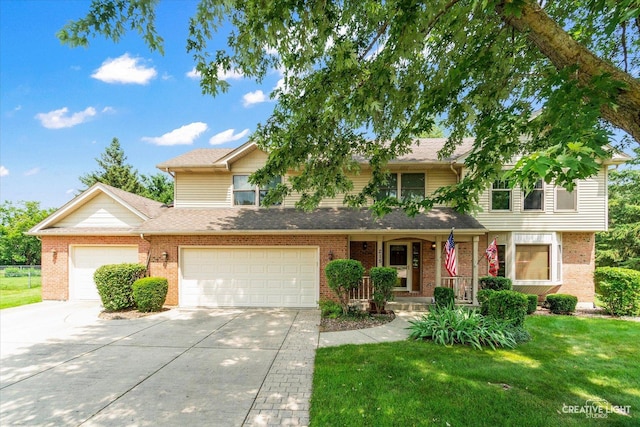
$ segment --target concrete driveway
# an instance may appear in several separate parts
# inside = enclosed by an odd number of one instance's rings
[[[136,320],[100,320],[98,303],[44,302],[0,311],[0,425],[58,426],[182,426],[307,425],[315,353],[318,343],[319,310],[226,309],[204,310],[175,309]]]

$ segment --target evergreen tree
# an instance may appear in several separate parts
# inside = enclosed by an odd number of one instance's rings
[[[126,157],[118,139],[114,137],[111,143],[105,150],[99,158],[95,158],[100,169],[82,176],[78,179],[88,188],[98,182],[106,184],[135,194],[144,195],[146,191],[140,180],[137,170],[133,168],[133,166],[126,163]]]

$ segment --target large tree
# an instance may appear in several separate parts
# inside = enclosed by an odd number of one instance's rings
[[[126,162],[126,155],[120,145],[118,138],[113,138],[111,143],[96,161],[98,163],[99,169],[81,176],[79,179],[87,188],[98,182],[102,183],[136,194],[145,194],[145,189],[140,180],[137,170],[131,165]]]
[[[41,256],[41,241],[35,236],[28,236],[23,234],[50,214],[56,209],[41,209],[38,201],[25,201],[14,204],[7,201],[0,204],[0,265],[12,265],[16,264],[25,265],[35,265],[40,264]]]
[[[609,231],[596,234],[596,265],[601,266],[612,266],[629,268],[640,270],[640,147],[636,147],[635,152],[636,157],[625,167],[611,172],[609,176]]]
[[[303,193],[298,206],[311,209],[323,198],[350,192],[354,186],[348,176],[360,170],[354,158],[367,158],[372,168],[372,179],[362,192],[345,198],[349,204],[360,205],[370,201],[385,178],[387,160],[407,152],[413,136],[428,132],[439,117],[451,135],[440,155],[449,155],[464,136],[475,136],[475,146],[465,161],[469,171],[458,184],[443,188],[424,200],[402,203],[411,212],[444,201],[463,211],[472,209],[489,182],[501,176],[500,165],[524,155],[510,174],[511,181],[529,189],[540,177],[571,189],[575,180],[595,174],[601,161],[610,155],[606,147],[613,128],[622,129],[630,138],[640,142],[640,7],[637,0],[580,0],[538,3],[532,0],[434,0],[427,2],[400,0],[317,1],[201,0],[189,27],[187,50],[193,54],[204,94],[216,94],[228,86],[218,78],[218,70],[236,69],[260,82],[272,68],[282,70],[285,82],[273,95],[279,99],[272,115],[251,137],[270,154],[266,166],[253,175],[252,180],[261,185],[293,168],[302,172],[270,194],[269,199],[282,197],[292,191]],[[94,0],[87,16],[65,26],[58,37],[70,45],[87,45],[90,36],[100,34],[117,41],[128,29],[140,32],[150,48],[162,50],[162,40],[154,27],[156,0]],[[230,23],[226,49],[213,51],[209,44],[217,32],[224,32]],[[377,205],[381,213],[389,206]]]

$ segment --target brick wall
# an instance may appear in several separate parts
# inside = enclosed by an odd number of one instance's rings
[[[150,275],[166,277],[169,283],[169,288],[166,303],[170,305],[179,305],[178,292],[178,251],[180,246],[314,246],[320,248],[320,266],[319,279],[320,297],[329,298],[333,296],[332,291],[328,288],[324,274],[324,268],[329,261],[328,253],[332,251],[334,259],[347,258],[348,241],[347,236],[331,235],[288,236],[282,235],[258,235],[252,236],[150,236],[151,244]],[[163,251],[168,253],[168,261],[163,263],[162,256]]]
[[[142,264],[146,264],[147,256],[149,249],[149,242],[140,238],[139,236],[42,236],[42,258],[41,262],[42,270],[42,296],[43,300],[69,300],[69,257],[70,245],[138,245],[138,261]]]
[[[563,293],[573,295],[577,297],[579,302],[593,302],[595,293],[594,288],[593,272],[595,268],[595,233],[563,233],[562,238],[562,262],[563,264],[562,277],[563,284],[557,289],[557,293]]]

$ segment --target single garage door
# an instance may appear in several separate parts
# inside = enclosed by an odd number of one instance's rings
[[[138,246],[71,246],[70,267],[69,272],[70,278],[69,282],[70,288],[70,299],[75,300],[100,300],[96,286],[93,280],[93,275],[96,269],[103,265],[109,264],[128,263],[138,263]]]
[[[181,256],[180,306],[225,307],[317,307],[319,282],[318,249],[306,247],[300,248],[267,248],[263,247],[231,248],[215,247],[217,248],[182,248]]]

